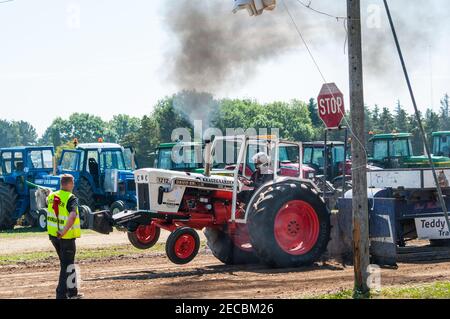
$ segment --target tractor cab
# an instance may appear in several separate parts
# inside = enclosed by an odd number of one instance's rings
[[[123,209],[130,207],[134,208],[136,201],[136,195],[133,171],[136,169],[136,162],[134,158],[134,153],[132,148],[125,148],[117,144],[109,143],[93,143],[89,144],[77,144],[76,149],[63,150],[58,168],[58,174],[70,174],[74,176],[75,180],[75,191],[83,205],[87,205],[93,210],[106,206],[110,207],[114,203],[119,201]]]
[[[381,134],[375,135],[369,140],[372,144],[372,155],[369,159],[369,162],[374,166],[386,169],[409,168],[424,168],[429,167],[428,157],[424,156],[415,156],[413,153],[412,143],[411,142],[412,134],[406,133],[392,133],[390,134]],[[436,167],[446,167],[450,165],[450,158],[441,156],[432,156],[432,159]]]
[[[342,169],[345,162],[345,176],[351,176],[351,162],[348,155],[346,157],[346,145],[344,142],[334,141],[327,142],[327,148],[324,142],[319,141],[317,142],[303,143],[303,163],[306,164],[315,169],[318,175],[325,175],[325,156],[327,156],[327,168],[326,175],[328,180],[332,181],[342,175]]]
[[[436,132],[432,133],[433,141],[433,154],[437,156],[443,156],[450,157],[450,131],[443,131],[441,132]]]
[[[59,178],[52,176],[54,172],[54,151],[53,147],[16,147],[12,148],[6,148],[0,149],[0,162],[1,172],[0,181],[7,184],[14,185],[19,193],[27,192],[30,185],[30,183],[49,188],[56,189],[59,187]]]
[[[193,172],[203,168],[203,161],[202,154],[204,146],[202,143],[162,143],[157,149],[155,153],[155,158],[154,167],[161,169],[179,171]]]
[[[37,214],[38,210],[45,207],[45,197],[43,201],[37,194],[38,187],[50,188],[54,190],[59,189],[60,179],[54,175],[54,148],[49,146],[43,147],[33,147],[26,146],[20,147],[4,148],[0,149],[0,165],[1,169],[0,182],[0,201],[4,204],[0,206],[0,228],[9,228],[13,227],[18,219],[24,215],[26,215],[28,223],[34,225],[37,218]]]

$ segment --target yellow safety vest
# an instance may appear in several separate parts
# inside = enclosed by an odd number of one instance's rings
[[[52,193],[48,197],[48,203],[47,226],[48,234],[54,237],[57,237],[57,231],[63,231],[69,217],[70,213],[67,208],[68,201],[73,195],[72,193],[62,190]],[[77,216],[73,225],[70,229],[62,238],[65,239],[70,239],[79,238],[81,235],[81,231],[79,213],[77,206],[76,213],[77,211]],[[59,211],[58,217],[53,207],[53,204],[56,196],[60,198]]]

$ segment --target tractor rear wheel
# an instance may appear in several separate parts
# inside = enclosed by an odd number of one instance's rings
[[[206,228],[204,232],[207,240],[207,245],[211,250],[213,255],[219,260],[223,263],[227,265],[234,265],[255,264],[259,263],[259,260],[251,248],[251,250],[245,250],[234,243],[231,237],[225,232],[221,230],[213,228]]]
[[[149,225],[143,225],[139,226],[135,232],[128,232],[128,238],[130,242],[135,248],[143,250],[149,249],[153,247],[158,241],[160,236],[160,228],[153,223]]]
[[[200,240],[199,236],[195,230],[191,228],[187,227],[181,227],[174,231],[168,238],[166,245],[166,253],[170,261],[174,263],[179,265],[183,265],[188,263],[192,261],[197,255],[200,247]]]
[[[75,196],[78,198],[79,204],[81,206],[85,205],[89,207],[91,211],[95,211],[95,202],[94,193],[90,184],[86,179],[82,178],[79,183],[79,184],[74,191]]]
[[[9,185],[4,183],[0,183],[0,230],[9,230],[13,229],[17,221],[17,220],[13,218],[16,208],[17,194],[14,188]]]
[[[250,239],[256,254],[262,262],[271,267],[289,268],[309,265],[319,260],[327,248],[330,237],[330,215],[325,204],[318,194],[304,185],[293,183],[281,183],[273,185],[263,192],[257,201],[250,206],[248,221]]]

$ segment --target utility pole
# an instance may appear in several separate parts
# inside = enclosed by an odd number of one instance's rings
[[[369,229],[368,206],[367,183],[367,175],[366,171],[367,163],[367,155],[365,149],[365,117],[363,83],[362,56],[361,10],[360,0],[347,0],[348,34],[350,93],[351,115],[352,128],[354,136],[352,142],[352,165],[353,169],[352,174],[353,194],[352,203],[353,225],[353,243],[355,280],[354,297],[365,297],[369,295],[370,291],[368,286],[369,246]]]

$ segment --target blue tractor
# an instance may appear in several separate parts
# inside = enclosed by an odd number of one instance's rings
[[[76,149],[68,150],[63,150],[57,171],[58,174],[70,174],[74,176],[75,180],[75,186],[74,193],[79,199],[79,204],[87,206],[93,211],[100,209],[109,209],[112,213],[117,213],[127,209],[135,209],[137,205],[135,182],[133,172],[136,167],[135,157],[132,148],[125,148],[117,144],[100,142],[102,143],[80,144],[76,144]]]
[[[45,193],[40,191],[40,187],[56,190],[60,188],[60,179],[55,174],[54,147],[16,147],[0,149],[0,230],[6,230],[13,229],[19,219],[25,216],[26,223],[32,226],[38,226],[41,218],[45,219]]]

